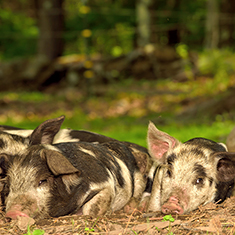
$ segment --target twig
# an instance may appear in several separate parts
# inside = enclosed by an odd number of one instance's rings
[[[125,234],[128,226],[130,223],[130,221],[135,211],[137,211],[135,208],[129,217],[128,221],[124,230],[123,234]]]

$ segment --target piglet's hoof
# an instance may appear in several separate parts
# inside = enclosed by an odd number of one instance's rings
[[[137,211],[138,201],[137,203],[136,199],[132,198],[124,207],[123,209],[125,213],[130,214],[136,211],[137,213],[138,209]]]

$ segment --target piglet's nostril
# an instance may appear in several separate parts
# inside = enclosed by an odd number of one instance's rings
[[[171,196],[167,202],[163,205],[161,209],[164,214],[174,213],[177,214],[183,214],[184,212],[183,208],[179,205],[179,201],[175,196]]]
[[[162,212],[165,214],[167,214],[171,211],[167,208],[169,207],[162,206]]]

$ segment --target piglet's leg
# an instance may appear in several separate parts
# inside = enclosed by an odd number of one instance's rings
[[[160,170],[156,175],[153,182],[151,194],[149,198],[149,202],[147,207],[147,211],[150,212],[161,211],[160,198],[161,200],[161,187],[160,183],[162,179],[163,173],[164,172]]]
[[[138,205],[139,203],[137,199],[133,197],[132,197],[129,202],[125,205],[123,209],[125,213],[129,213],[127,214],[133,213],[133,211],[138,210]]]
[[[111,194],[110,189],[106,189],[108,188],[102,190],[97,194],[83,206],[82,211],[83,214],[85,215],[89,215],[94,216],[107,214],[106,213],[111,210],[112,203],[114,198],[112,192]]]

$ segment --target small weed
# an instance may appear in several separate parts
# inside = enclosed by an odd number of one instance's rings
[[[138,235],[138,233],[136,231],[132,230],[131,231],[136,235]]]
[[[30,230],[30,226],[28,226],[27,231],[27,233],[22,235],[42,235],[46,232],[45,231],[40,229],[36,229],[32,231]]]
[[[169,221],[169,224],[168,231],[167,235],[174,235],[172,231],[170,230],[172,229],[171,222],[174,222],[175,220],[171,215],[167,215],[163,217],[163,221]]]
[[[72,226],[72,230],[74,233],[74,227],[75,223],[74,219],[71,219]]]
[[[92,228],[90,229],[89,227],[85,227],[84,231],[85,230],[87,232],[93,232],[96,231]]]
[[[93,232],[96,230],[94,228],[97,223],[99,219],[99,217],[97,217],[94,223],[91,228],[87,227],[84,228],[84,230],[86,233]]]
[[[160,229],[157,227],[154,228],[159,232],[160,232]]]
[[[175,219],[170,215],[167,215],[163,217],[163,221],[175,222],[174,221]]]

